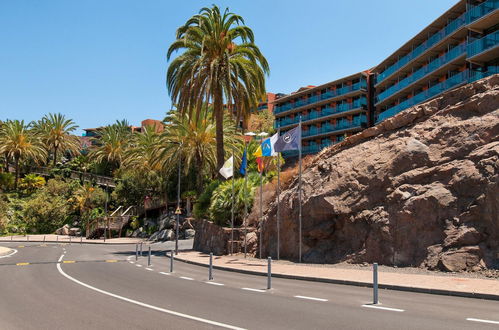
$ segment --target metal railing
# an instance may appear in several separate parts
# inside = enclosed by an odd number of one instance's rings
[[[467,49],[467,55],[468,57],[472,57],[498,45],[499,43],[499,31],[495,31],[497,32],[492,33],[474,41],[468,44]]]

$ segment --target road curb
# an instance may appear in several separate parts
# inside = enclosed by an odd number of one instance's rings
[[[81,242],[77,239],[70,241],[72,242],[59,240],[60,241],[51,241],[45,240],[47,241],[39,240],[28,240],[30,241],[22,240],[0,240],[0,244],[5,243],[50,243],[65,244],[63,243],[70,244],[76,244],[103,245],[131,245],[140,244],[140,242],[135,242],[131,243],[127,242],[119,243],[95,242],[85,242],[79,243]]]
[[[383,289],[419,293],[461,297],[499,301],[499,295],[467,292],[446,290],[414,287],[386,284],[378,284],[378,288]],[[272,273],[272,277],[297,280],[335,284],[372,288],[373,287],[372,283],[367,282],[344,280],[321,278],[305,276]],[[235,272],[245,274],[261,276],[267,276],[267,272],[260,272],[213,265],[213,268],[221,270]],[[208,267],[208,264],[189,260],[182,259],[178,257],[174,257],[174,260],[180,261],[185,263],[199,266]]]

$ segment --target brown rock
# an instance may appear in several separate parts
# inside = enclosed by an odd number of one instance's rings
[[[427,267],[432,269],[441,268],[453,271],[468,270],[478,267],[493,267],[497,261],[496,254],[499,249],[499,74],[445,93],[435,99],[407,110],[387,120],[321,152],[305,166],[302,174],[303,258],[304,262],[330,263],[342,261],[362,263],[377,262],[390,265]],[[294,179],[280,192],[281,208],[281,258],[298,260],[298,180]],[[276,256],[276,209],[275,196],[270,196],[265,203],[263,230],[264,255]]]

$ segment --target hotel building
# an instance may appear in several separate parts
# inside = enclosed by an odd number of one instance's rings
[[[285,131],[297,126],[300,115],[302,119],[302,139],[303,153],[314,153],[331,144],[339,142],[348,136],[382,121],[410,107],[429,100],[448,90],[499,72],[499,0],[461,0],[382,62],[372,69],[319,86],[302,88],[296,92],[276,99],[274,103],[275,127]],[[287,158],[297,153],[286,153]]]

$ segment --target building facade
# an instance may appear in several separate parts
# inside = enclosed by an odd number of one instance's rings
[[[285,131],[297,126],[300,115],[302,119],[302,139],[303,153],[314,153],[332,144],[340,142],[346,137],[386,119],[410,107],[429,100],[446,91],[499,72],[499,0],[461,0],[377,66],[369,70],[316,87],[311,86],[301,89],[294,93],[274,100],[275,127]],[[285,156],[294,156],[296,153],[289,153]]]

